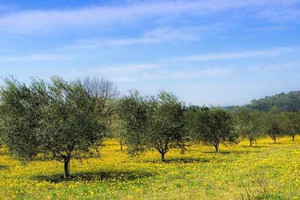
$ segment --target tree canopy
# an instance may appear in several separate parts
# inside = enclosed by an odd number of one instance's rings
[[[98,151],[103,137],[113,137],[119,140],[121,151],[126,143],[128,152],[132,154],[137,154],[153,148],[161,154],[161,160],[165,162],[165,155],[173,148],[180,148],[184,153],[186,141],[195,141],[214,146],[216,152],[218,152],[220,143],[237,143],[239,137],[248,139],[251,147],[254,141],[264,135],[268,135],[276,144],[278,136],[285,135],[290,135],[293,140],[300,131],[300,112],[283,112],[277,107],[273,105],[270,111],[264,112],[245,106],[233,111],[225,108],[215,107],[203,107],[192,105],[187,106],[171,93],[163,91],[154,96],[141,96],[139,92],[132,90],[130,94],[119,99],[117,90],[113,83],[104,79],[90,78],[69,82],[57,77],[53,77],[49,83],[43,81],[39,79],[32,79],[31,84],[23,84],[12,78],[6,78],[0,90],[0,145],[5,144],[11,154],[25,160],[31,160],[39,155],[58,160],[64,163],[65,178],[70,176],[70,160],[75,157],[80,156],[94,148]],[[275,98],[284,99],[282,94]],[[296,95],[296,93],[289,94],[288,96]]]
[[[237,131],[235,130],[233,117],[231,113],[221,108],[214,108],[210,109],[202,109],[195,112],[193,116],[194,119],[192,125],[192,136],[197,139],[201,141],[205,144],[212,145],[215,147],[215,151],[218,152],[219,150],[219,144],[223,142],[237,142],[238,136]]]
[[[271,96],[267,96],[263,98],[259,99],[253,99],[250,104],[249,104],[242,106],[229,106],[225,108],[227,108],[234,111],[239,111],[244,107],[245,107],[251,110],[262,111],[266,112],[270,111],[274,108],[278,109],[279,111],[288,112],[293,112],[300,111],[300,91],[291,91],[293,92],[286,93],[282,93]]]
[[[54,159],[64,162],[65,177],[70,177],[70,159],[76,154],[88,151],[91,146],[101,140],[105,128],[101,119],[96,111],[97,103],[97,99],[88,93],[80,82],[73,82],[69,83],[57,77],[53,77],[52,82],[48,84],[40,80],[34,79],[31,84],[27,86],[11,79],[5,79],[5,85],[1,89],[1,106],[4,113],[2,117],[5,129],[5,140],[7,146],[12,153],[23,159],[30,159],[41,153],[47,155],[51,154]]]
[[[123,98],[120,102],[120,116],[125,121],[126,129],[127,127],[126,141],[132,152],[138,152],[150,148],[156,149],[161,155],[161,160],[165,162],[165,155],[171,148],[176,147],[184,148],[185,131],[184,130],[184,105],[172,94],[163,91],[156,96],[145,98],[140,96],[137,92],[133,92],[130,96]]]
[[[236,114],[236,119],[237,129],[239,132],[239,134],[240,136],[249,140],[250,146],[252,146],[252,143],[262,136],[264,131],[263,128],[263,121],[261,113],[257,111],[250,111],[249,109],[245,108]]]

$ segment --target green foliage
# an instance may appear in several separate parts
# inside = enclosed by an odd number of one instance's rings
[[[291,136],[293,141],[294,141],[296,134],[300,133],[300,113],[299,111],[297,112],[285,112],[281,113],[281,121],[283,130],[285,134]]]
[[[113,114],[111,117],[111,122],[110,126],[108,126],[109,131],[108,129],[109,134],[108,137],[114,138],[118,140],[120,145],[120,150],[123,151],[124,141],[126,133],[126,129],[125,122],[122,120],[120,118],[118,114]]]
[[[97,100],[95,97],[91,97],[86,91],[84,87],[78,82],[69,84],[61,79],[57,78],[52,78],[53,83],[49,88],[50,100],[49,109],[45,115],[46,117],[44,123],[46,132],[48,132],[48,148],[52,153],[60,155],[61,154],[69,155],[71,151],[76,150],[88,151],[89,146],[102,138],[102,134],[104,130],[104,125],[101,124],[100,114],[96,112]]]
[[[284,125],[282,119],[282,115],[277,111],[270,111],[272,112],[265,113],[261,113],[262,117],[263,115],[264,123],[264,129],[266,134],[276,143],[278,137],[283,135],[285,130],[284,129]]]
[[[137,91],[133,91],[131,95],[122,99],[119,106],[121,120],[124,120],[127,131],[125,136],[129,149],[132,153],[140,152],[149,148],[155,148],[161,155],[162,161],[166,161],[164,157],[170,148],[179,147],[184,150],[184,107],[182,103],[178,101],[177,97],[167,92],[161,92],[155,97],[142,98]]]
[[[0,117],[0,149],[2,146],[5,142],[4,143],[5,139],[4,141],[4,136],[5,130],[3,121],[1,116]],[[2,115],[3,115],[1,103],[0,105],[0,115]]]
[[[129,96],[126,96],[119,101],[118,106],[118,114],[120,119],[122,120],[126,130],[124,133],[125,141],[128,146],[129,153],[134,154],[141,152],[145,149],[145,145],[147,144],[146,135],[147,126],[149,119],[147,115],[148,107],[146,99],[141,96],[137,91],[131,91]]]
[[[4,123],[5,131],[5,141],[7,146],[12,153],[23,159],[30,159],[40,153],[53,155],[53,157],[65,163],[65,175],[69,177],[70,160],[74,152],[78,153],[83,152],[87,152],[92,145],[99,142],[103,136],[104,126],[101,119],[96,111],[97,103],[97,99],[88,93],[80,82],[68,83],[61,79],[54,77],[51,84],[47,84],[42,81],[34,79],[29,87],[14,80],[8,79],[5,80],[5,85],[1,90],[1,95],[2,119]]]
[[[272,108],[276,108],[280,111],[284,111],[293,112],[300,111],[300,91],[292,91],[294,92],[275,94],[277,95],[269,96],[259,99],[255,100],[257,99],[252,100],[250,104],[243,106],[232,106],[226,107],[229,109],[233,111],[239,111],[245,107],[251,110],[262,111],[266,112],[272,110]]]
[[[198,129],[199,121],[196,121],[200,119],[196,116],[203,112],[209,110],[209,108],[204,106],[202,107],[194,105],[190,105],[185,108],[184,116],[185,130],[190,141],[200,142],[200,138],[198,135]]]
[[[2,118],[4,114],[3,110],[3,106],[2,105],[0,100],[0,146],[3,141],[4,137],[4,123],[3,118]],[[1,88],[0,90],[1,92]]]
[[[34,79],[29,87],[13,79],[4,79],[5,85],[1,87],[0,96],[1,94],[1,118],[4,128],[4,140],[11,153],[12,153],[24,159],[30,159],[38,154],[43,144],[43,132],[41,132],[41,127],[40,123],[43,117],[43,110],[47,104],[46,91],[46,84],[42,81]]]
[[[129,95],[117,101],[118,92],[111,82],[97,79],[72,82],[67,82],[57,77],[53,77],[50,84],[38,79],[33,79],[29,85],[23,84],[13,79],[5,79],[0,91],[0,145],[4,142],[9,151],[21,159],[30,160],[38,155],[51,157],[63,162],[65,167],[65,176],[68,177],[70,172],[70,159],[88,152],[92,148],[100,146],[103,136],[112,136],[118,139],[122,150],[124,141],[127,145],[129,153],[136,154],[149,149],[156,149],[161,155],[161,160],[165,162],[165,154],[172,148],[180,148],[183,152],[185,148],[185,143],[189,138],[209,145],[213,145],[218,153],[220,143],[233,143],[238,141],[238,136],[250,140],[250,145],[263,134],[269,135],[276,144],[276,139],[284,134],[292,136],[293,140],[296,134],[300,132],[300,113],[290,112],[281,112],[282,107],[271,103],[270,98],[266,98],[272,106],[261,110],[271,110],[267,112],[252,111],[256,109],[245,106],[232,113],[225,109],[201,107],[191,105],[187,107],[172,94],[163,91],[155,96],[142,97],[137,91],[131,91]],[[296,93],[290,93],[286,96],[297,101]],[[285,99],[286,95],[280,94],[277,99]]]
[[[172,94],[165,92],[160,92],[156,97],[152,97],[149,102],[149,110],[150,108],[149,117],[149,124],[147,138],[149,146],[154,148],[159,151],[162,156],[162,161],[164,161],[164,156],[169,150],[171,148],[179,147],[184,151],[185,130],[184,132],[184,108],[183,103],[179,102],[178,98]]]
[[[106,136],[110,137],[113,135],[112,130],[114,129],[110,126],[112,126],[114,122],[116,113],[116,102],[118,98],[119,94],[118,90],[114,83],[108,80],[102,78],[100,79],[96,77],[92,78],[87,77],[84,79],[79,81],[83,86],[89,95],[97,100],[97,105],[96,110],[100,116],[105,122],[105,126],[107,127],[106,132]]]
[[[294,91],[296,92],[282,93],[270,97],[266,97],[262,99],[256,100],[251,101],[251,104],[247,106],[252,109],[264,111],[269,111],[274,107],[278,108],[279,111],[296,111],[300,110],[300,91]]]
[[[257,139],[263,135],[263,122],[262,115],[261,113],[257,111],[252,111],[252,113],[249,109],[245,108],[240,111],[241,112],[236,113],[236,119],[237,129],[239,133],[240,136],[249,140],[250,144],[251,147],[252,145],[252,143],[257,140]]]
[[[219,144],[223,142],[237,142],[238,136],[234,126],[234,121],[233,117],[231,113],[220,108],[214,108],[212,109],[204,109],[194,112],[193,119],[194,117],[193,124],[193,128],[192,133],[194,138],[199,140],[206,144],[214,146],[217,153],[219,149]]]

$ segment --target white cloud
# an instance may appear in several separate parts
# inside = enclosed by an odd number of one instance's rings
[[[223,77],[231,74],[231,69],[227,68],[209,67],[198,67],[200,68],[180,69],[176,70],[168,69],[161,69],[157,71],[150,73],[146,74],[142,79],[151,80],[165,80],[172,79],[176,80],[193,79],[197,79],[205,77]]]
[[[269,20],[270,21],[281,22],[290,21],[295,23],[299,23],[300,13],[300,8],[296,8],[288,8],[284,9],[276,8],[267,8],[257,13],[257,17]]]
[[[95,67],[89,67],[83,70],[73,70],[69,71],[68,76],[71,77],[98,76],[107,78],[116,82],[131,82],[135,81],[140,80],[145,76],[145,73],[149,73],[152,70],[156,69],[159,66],[148,64],[134,64],[130,65],[111,66]]]
[[[213,26],[209,28],[207,27],[203,28],[199,27],[189,27],[176,29],[166,28],[159,28],[145,32],[142,36],[138,37],[125,38],[95,39],[86,39],[75,41],[73,44],[64,46],[63,49],[70,49],[74,50],[83,49],[89,49],[108,46],[109,47],[113,46],[114,47],[137,45],[153,44],[170,42],[185,41],[192,41],[201,38],[202,34],[210,29],[214,28]]]
[[[71,56],[59,54],[29,54],[31,55],[15,56],[1,56],[0,59],[0,63],[4,63],[25,62],[30,62],[47,61],[51,62],[54,61],[58,61],[71,60],[72,58]]]
[[[265,57],[276,56],[284,54],[292,51],[295,49],[288,47],[280,47],[278,48],[269,49],[261,50],[248,51],[240,52],[233,52],[225,53],[203,54],[192,56],[181,57],[170,59],[170,61],[204,61],[217,60],[236,59],[248,58],[257,57]]]
[[[273,73],[275,72],[282,73],[282,71],[286,71],[285,72],[289,71],[295,74],[298,74],[294,72],[297,70],[297,72],[300,68],[300,60],[293,60],[288,62],[276,64],[260,65],[252,65],[245,67],[252,73],[263,73],[261,72],[268,73]]]
[[[204,77],[223,77],[231,74],[231,68],[206,67],[191,68],[179,69],[175,69],[169,68],[165,66],[146,64],[142,64],[140,65],[126,65],[106,67],[100,67],[88,68],[84,70],[73,70],[69,72],[69,76],[71,77],[94,76],[98,76],[105,77],[116,82],[130,82],[162,80],[175,80],[196,79]]]
[[[276,12],[278,9],[289,9],[299,0],[247,0],[206,0],[202,1],[149,1],[142,3],[131,3],[121,6],[104,6],[81,8],[65,10],[30,10],[10,13],[0,16],[0,32],[24,34],[51,33],[61,30],[76,28],[95,28],[100,29],[104,26],[111,25],[118,25],[124,23],[132,23],[148,17],[159,17],[163,16],[167,18],[173,16],[179,16],[183,14],[188,15],[205,15],[228,10],[230,9],[245,8],[269,6],[276,6]]]
[[[154,65],[149,65],[143,64],[145,65],[130,65],[114,66],[108,67],[94,68],[87,71],[89,73],[130,73],[137,72],[139,71],[153,69],[158,67]]]

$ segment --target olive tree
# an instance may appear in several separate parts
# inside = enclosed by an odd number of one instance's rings
[[[223,142],[236,143],[238,138],[238,135],[235,129],[233,117],[231,113],[220,108],[213,108],[211,109],[203,109],[195,112],[194,117],[194,126],[193,135],[192,135],[195,139],[199,139],[201,141],[205,144],[212,145],[215,147],[215,151],[218,152],[219,150],[219,144]]]
[[[105,124],[106,129],[105,134],[105,136],[110,137],[114,137],[114,135],[122,136],[119,134],[122,133],[114,130],[120,130],[115,128],[120,123],[116,123],[117,119],[116,110],[117,101],[119,96],[119,92],[117,87],[113,82],[103,78],[93,77],[94,78],[87,77],[82,80],[78,80],[84,87],[85,89],[92,98],[95,98],[96,102],[96,111],[98,116],[102,119]],[[99,156],[100,155],[99,148],[99,143],[97,146],[97,143],[94,147]],[[119,141],[122,142],[122,140]]]
[[[258,138],[262,136],[262,131],[263,133],[262,126],[262,117],[261,112],[255,111],[251,111],[247,109],[244,109],[237,113],[237,128],[240,136],[249,140],[250,147],[252,147],[253,142],[257,140]]]
[[[185,151],[184,144],[185,139],[184,118],[184,107],[183,103],[179,101],[177,97],[172,94],[163,91],[159,93],[156,97],[152,97],[149,101],[149,118],[150,118],[148,126],[147,142],[149,147],[154,148],[161,154],[161,159],[164,163],[165,159],[165,155],[171,148],[178,147]]]
[[[172,94],[162,91],[156,96],[144,98],[140,96],[137,92],[133,93],[128,97],[126,97],[120,101],[120,105],[121,117],[125,122],[127,130],[126,141],[131,149],[134,151],[139,151],[154,148],[161,154],[161,161],[165,163],[165,155],[171,148],[178,147],[184,150],[184,141],[185,137],[184,124],[184,105],[179,101],[177,97]]]
[[[89,151],[89,148],[100,141],[105,130],[105,127],[102,120],[96,111],[97,99],[89,94],[85,89],[83,85],[79,82],[68,83],[58,78],[53,78],[52,83],[49,87],[49,96],[50,102],[48,108],[44,114],[45,117],[43,123],[44,127],[43,128],[46,134],[45,138],[46,140],[45,151],[52,153],[53,156],[64,163],[65,177],[69,177],[70,173],[70,160],[73,156],[73,152],[79,153]]]
[[[136,154],[145,150],[145,147],[147,143],[146,139],[146,135],[149,121],[147,100],[143,97],[136,91],[130,91],[129,95],[122,98],[118,103],[118,107],[117,109],[119,118],[124,126],[125,130],[124,135],[125,142],[128,147],[129,154]]]
[[[300,132],[300,112],[284,112],[282,113],[281,114],[281,120],[284,133],[285,134],[292,137],[292,141],[296,140],[295,139],[296,134],[299,134]]]
[[[119,116],[116,114],[115,113],[112,117],[112,121],[109,127],[108,128],[109,136],[110,136],[118,140],[120,147],[120,151],[123,151],[124,143],[126,132],[126,128],[123,120],[121,120]]]
[[[6,79],[5,86],[1,88],[1,105],[5,113],[3,118],[5,127],[5,137],[7,146],[11,152],[21,158],[30,159],[39,154],[49,155],[53,158],[64,163],[64,170],[66,179],[70,176],[70,159],[76,155],[88,151],[93,144],[101,140],[105,127],[95,111],[97,105],[96,100],[88,93],[80,82],[73,82],[69,83],[59,78],[53,77],[51,83],[47,84],[39,80],[34,80],[29,87],[14,80]]]
[[[185,130],[190,142],[194,142],[199,143],[201,142],[198,131],[199,126],[199,121],[197,121],[199,116],[198,116],[201,112],[208,111],[209,109],[208,107],[204,106],[201,107],[196,105],[190,105],[185,107],[184,118]]]
[[[11,78],[4,79],[4,84],[1,88],[0,92],[1,104],[1,118],[4,129],[4,138],[6,146],[11,153],[23,159],[30,159],[37,155],[40,151],[44,141],[43,132],[41,129],[41,123],[44,117],[43,114],[43,110],[48,106],[47,85],[42,81],[34,79],[29,87]]]
[[[264,128],[265,132],[274,142],[275,145],[277,143],[277,139],[278,137],[283,135],[284,133],[284,124],[282,120],[282,117],[279,112],[273,110],[265,114],[264,112],[264,114],[263,119],[264,117]]]

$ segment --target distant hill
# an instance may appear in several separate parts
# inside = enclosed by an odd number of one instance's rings
[[[267,111],[271,110],[272,108],[276,108],[281,111],[299,111],[300,109],[300,91],[291,91],[293,92],[286,93],[282,93],[271,96],[267,96],[263,98],[259,99],[255,99],[250,102],[252,103],[242,106],[229,106],[225,108],[235,111],[239,111],[242,107],[246,107],[252,110]]]

